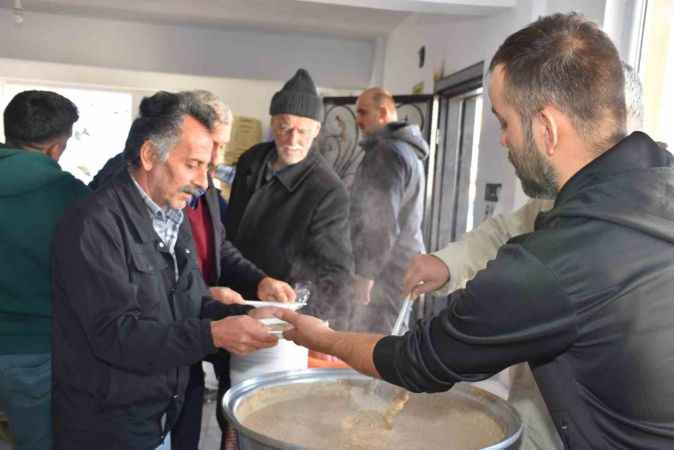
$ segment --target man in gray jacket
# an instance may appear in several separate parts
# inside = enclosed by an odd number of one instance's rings
[[[359,97],[357,103],[357,124],[366,137],[361,144],[365,154],[355,178],[351,193],[351,233],[356,275],[355,286],[356,304],[353,309],[352,328],[359,331],[386,332],[390,331],[402,302],[402,282],[406,267],[413,256],[425,250],[421,230],[423,202],[424,171],[422,162],[428,155],[428,147],[417,125],[399,122],[393,97],[385,89],[375,87],[364,91]]]

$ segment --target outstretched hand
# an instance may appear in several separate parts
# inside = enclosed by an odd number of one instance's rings
[[[278,318],[287,322],[293,327],[283,332],[285,338],[292,341],[297,344],[322,353],[331,354],[332,346],[336,332],[327,326],[325,322],[312,316],[297,313],[288,309],[279,309],[273,314]]]
[[[284,303],[290,303],[296,301],[296,293],[290,285],[282,281],[269,277],[264,277],[259,283],[257,289],[257,296],[260,300],[267,301],[274,301]]]
[[[269,329],[256,319],[247,315],[238,315],[224,318],[220,320],[211,322],[211,333],[214,345],[237,355],[243,356],[262,348],[267,348],[275,346],[279,340],[274,335],[270,333]]]
[[[432,255],[418,255],[411,260],[404,277],[404,292],[405,296],[409,296],[416,299],[419,295],[437,290],[449,281],[450,274],[448,268],[442,260]]]

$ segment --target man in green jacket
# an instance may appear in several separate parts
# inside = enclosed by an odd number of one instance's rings
[[[51,241],[55,227],[63,212],[73,201],[87,194],[88,190],[84,184],[60,168],[57,161],[64,150],[78,116],[77,108],[70,100],[53,92],[39,91],[24,91],[15,96],[4,110],[4,122],[6,145],[0,144],[0,276],[0,408],[7,414],[17,450],[36,449],[52,449],[51,426]]]

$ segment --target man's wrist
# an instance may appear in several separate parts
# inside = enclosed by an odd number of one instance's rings
[[[352,353],[353,345],[348,338],[350,333],[342,332],[333,332],[335,335],[333,339],[328,340],[328,348],[324,352],[335,356],[340,359],[345,360],[349,358],[351,353]]]

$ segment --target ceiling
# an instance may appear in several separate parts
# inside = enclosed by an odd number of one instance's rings
[[[19,3],[24,9],[26,17],[32,12],[36,12],[154,23],[249,29],[273,32],[289,32],[316,33],[361,39],[369,39],[386,35],[411,14],[427,14],[449,16],[460,16],[491,15],[515,6],[516,0],[0,0],[0,8],[12,8]]]

